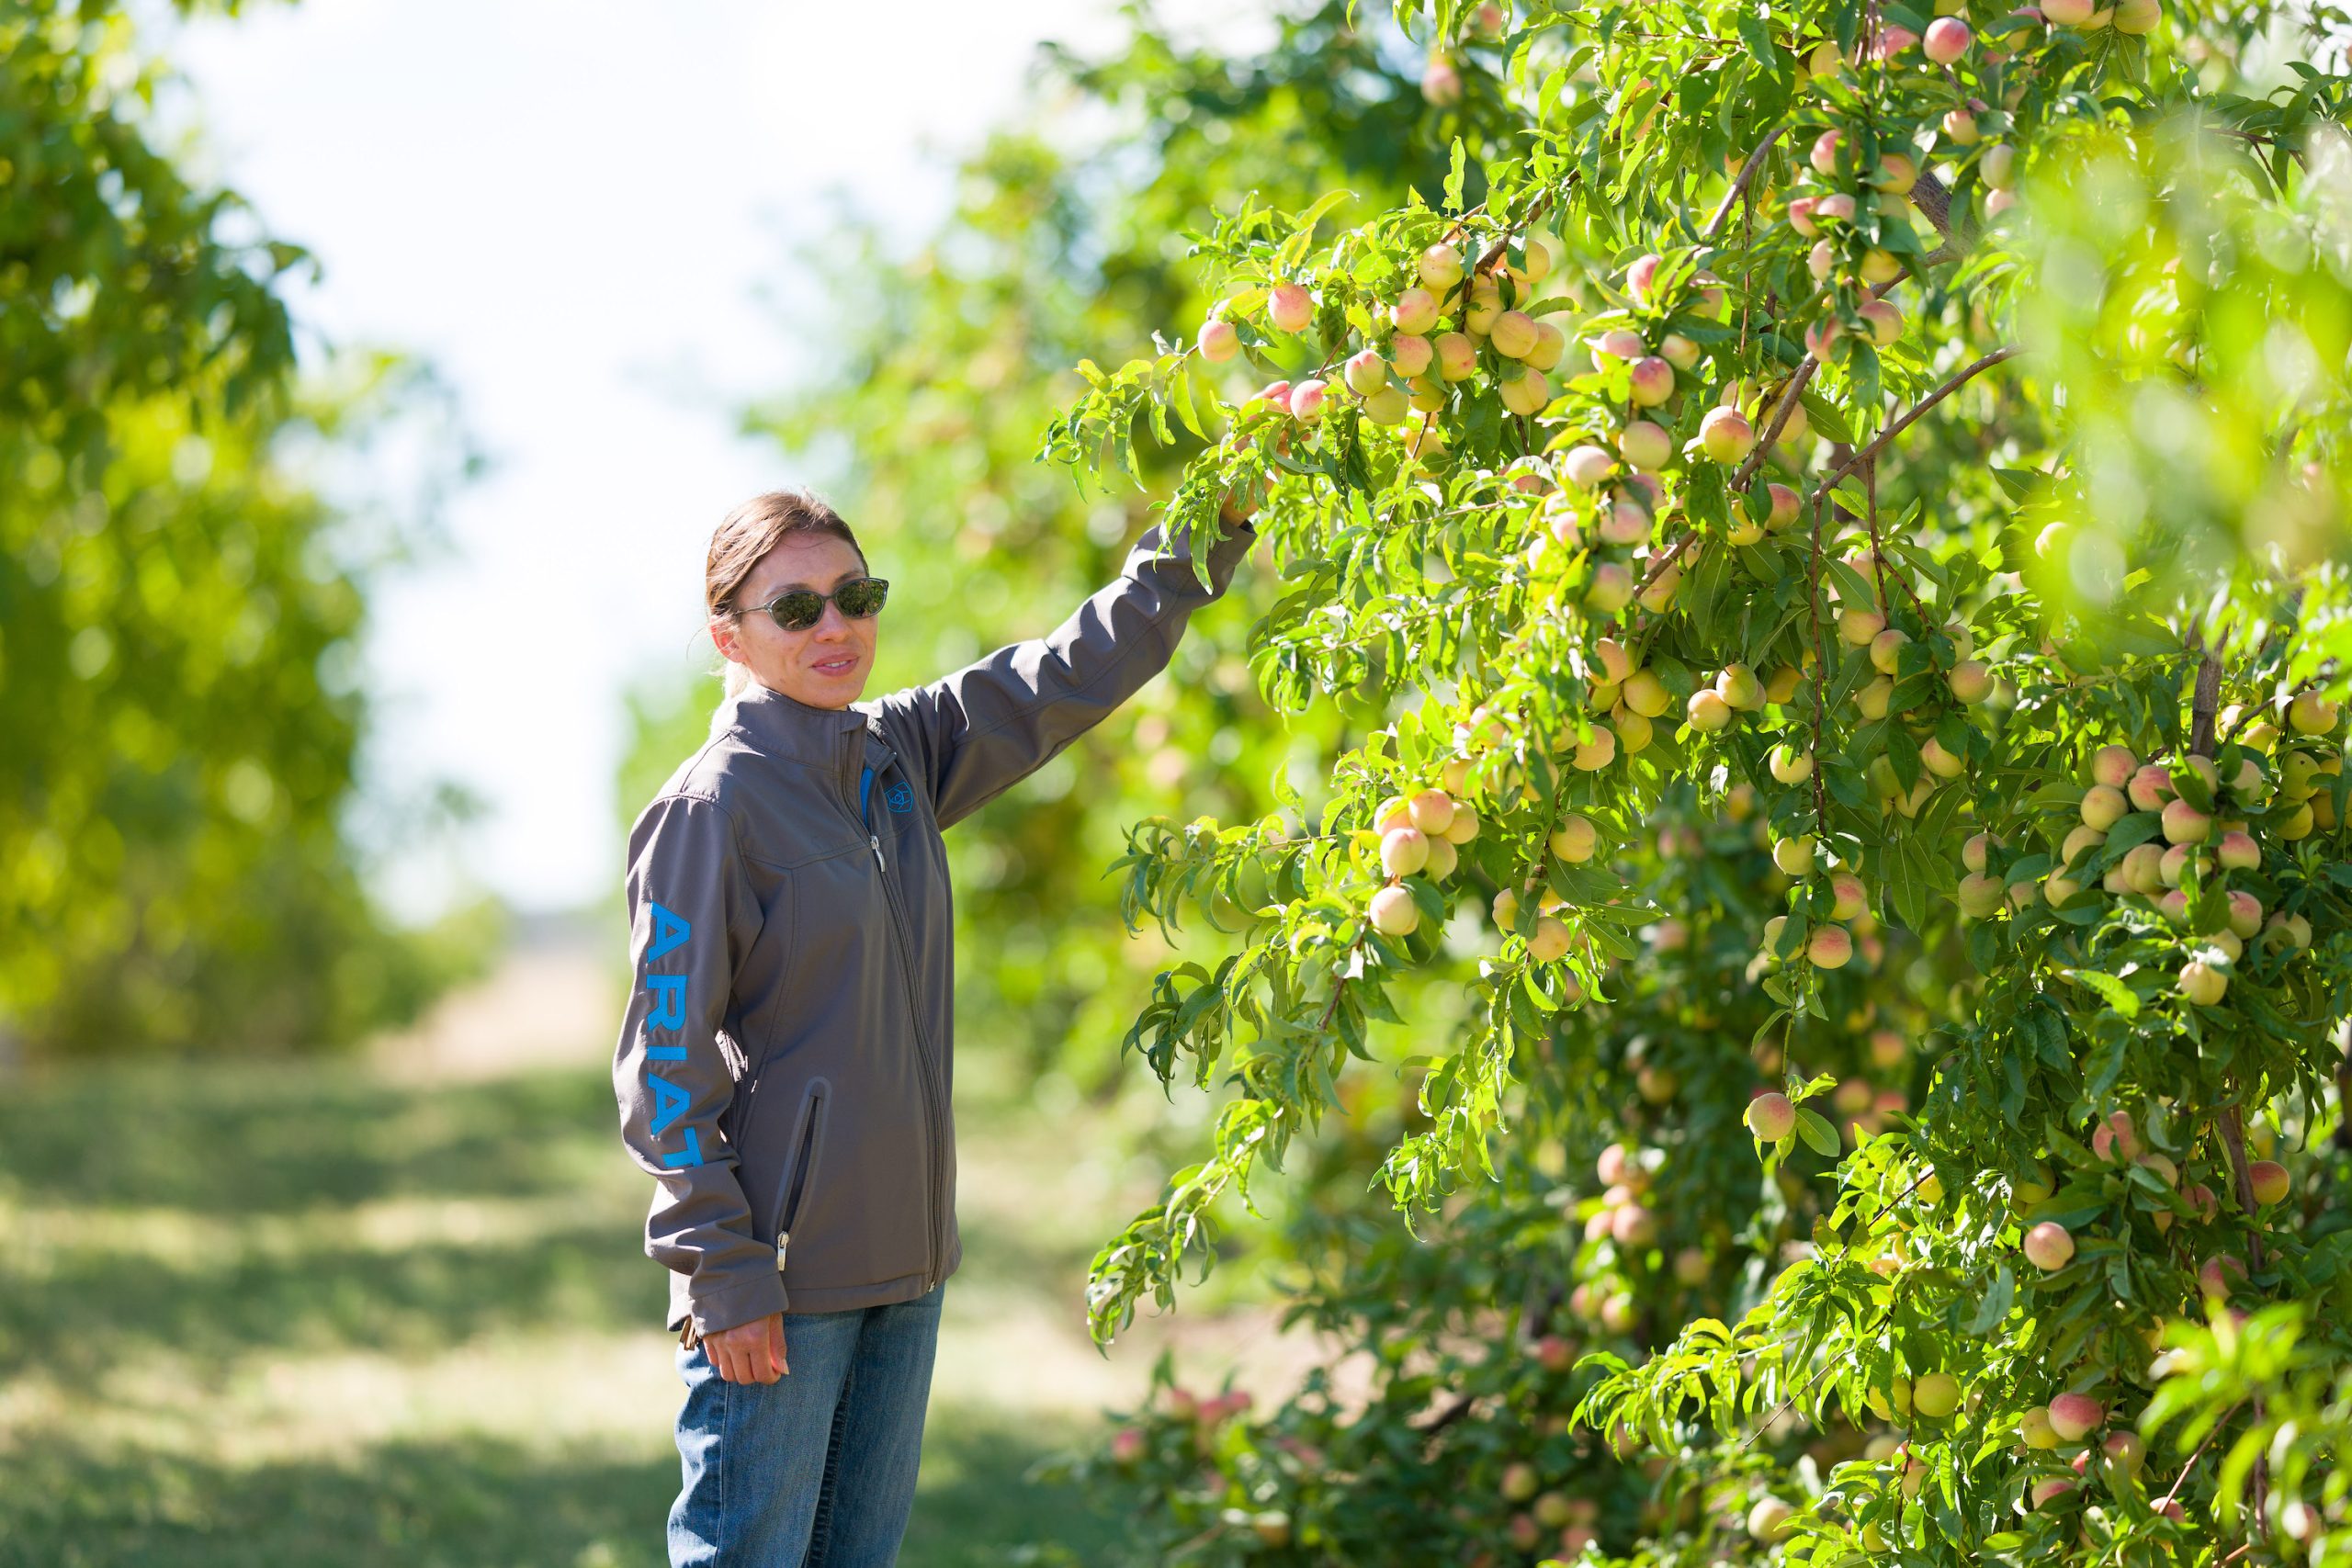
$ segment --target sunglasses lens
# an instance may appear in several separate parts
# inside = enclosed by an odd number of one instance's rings
[[[845,615],[854,618],[865,618],[878,613],[886,602],[888,584],[881,580],[869,578],[849,584],[837,593],[835,600]]]
[[[801,591],[789,593],[779,598],[772,605],[773,617],[783,629],[789,631],[803,630],[814,625],[822,615],[823,600],[813,592]]]

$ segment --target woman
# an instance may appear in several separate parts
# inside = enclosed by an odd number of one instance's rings
[[[669,1319],[687,1393],[676,1427],[684,1480],[667,1525],[672,1563],[859,1568],[893,1562],[911,1505],[944,1281],[958,1266],[952,1116],[952,913],[942,832],[1054,756],[1164,668],[1193,609],[1221,595],[1256,532],[1228,502],[1203,589],[1188,552],[1159,555],[1160,526],[1146,530],[1114,581],[1046,637],[1011,645],[939,680],[864,703],[885,594],[846,524],[808,494],[780,491],[743,502],[718,525],[707,560],[709,630],[729,673],[709,742],[681,766],[633,825],[626,875],[636,981],[614,1061],[624,1143],[657,1183],[645,1230],[645,1251],[671,1270]]]

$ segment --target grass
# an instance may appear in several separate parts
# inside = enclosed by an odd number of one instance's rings
[[[650,1181],[620,1152],[609,1081],[601,1063],[470,1083],[401,1083],[356,1064],[139,1066],[26,1077],[0,1098],[0,1566],[166,1568],[297,1564],[589,1568],[662,1564],[662,1524],[679,1476],[670,1429],[678,1404],[661,1271],[638,1250]],[[951,1285],[918,1506],[902,1560],[912,1568],[980,1568],[1028,1542],[1057,1542],[1083,1563],[1109,1561],[1119,1522],[1090,1499],[1023,1480],[1033,1461],[1065,1445],[1101,1440],[1100,1407],[1141,1386],[1148,1350],[1100,1363],[1076,1331],[1076,1280],[1117,1206],[1029,1201],[1070,1165],[1067,1143],[1011,1130],[993,1139],[965,1108],[967,1265]]]

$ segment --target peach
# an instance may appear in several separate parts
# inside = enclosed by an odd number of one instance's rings
[[[1709,411],[1700,423],[1700,440],[1708,456],[1719,463],[1736,464],[1747,457],[1756,445],[1756,434],[1747,418],[1735,409],[1718,407]]]
[[[1673,368],[1665,359],[1652,355],[1637,360],[1633,364],[1630,378],[1630,391],[1633,401],[1640,406],[1652,407],[1664,403],[1673,395],[1676,381]]]
[[[2064,1443],[2079,1441],[2104,1421],[2106,1413],[2103,1404],[2086,1394],[2070,1392],[2060,1395],[2050,1402],[2049,1412],[2052,1428]]]
[[[1273,324],[1278,330],[1294,334],[1303,332],[1311,322],[1314,311],[1314,301],[1307,289],[1299,284],[1285,282],[1273,287],[1269,299],[1269,314]]]
[[[1397,333],[1419,336],[1427,334],[1442,320],[1439,298],[1425,288],[1408,288],[1400,293],[1388,310],[1392,324]]]
[[[1203,323],[1198,335],[1197,345],[1203,357],[1213,363],[1225,363],[1238,355],[1241,345],[1238,330],[1228,321],[1212,318]]]
[[[1957,17],[1940,17],[1928,25],[1922,40],[1923,51],[1928,60],[1939,64],[1951,64],[1964,57],[1973,43],[1973,36],[1967,25]]]
[[[1671,438],[1664,428],[1647,420],[1635,420],[1628,423],[1618,435],[1619,453],[1627,463],[1637,468],[1654,472],[1664,468],[1671,459],[1673,453]]]
[[[1371,899],[1369,912],[1373,927],[1384,934],[1394,936],[1409,935],[1419,925],[1419,910],[1410,892],[1400,885],[1391,884],[1376,891]]]

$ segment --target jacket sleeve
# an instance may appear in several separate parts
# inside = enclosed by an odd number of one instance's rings
[[[1229,519],[1205,560],[1211,586],[1202,587],[1193,558],[1182,544],[1162,555],[1163,525],[1154,522],[1132,547],[1118,580],[1095,592],[1055,630],[1044,637],[1013,643],[933,682],[887,694],[877,705],[888,716],[895,709],[922,750],[911,761],[929,778],[935,816],[942,829],[954,824],[1041,766],[1165,668],[1193,610],[1221,596],[1257,535],[1252,525]]]
[[[725,1030],[734,974],[762,921],[727,811],[710,799],[673,794],[650,806],[631,833],[627,883],[633,986],[613,1066],[623,1139],[631,1156],[658,1183],[646,1223],[644,1251],[674,1273],[687,1275],[694,1324],[706,1336],[783,1310],[786,1303],[772,1247],[756,1236],[738,1176],[736,1152],[720,1130],[737,1079],[729,1057],[742,1052]]]

